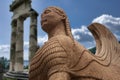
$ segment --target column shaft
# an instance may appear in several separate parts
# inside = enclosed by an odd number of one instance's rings
[[[30,62],[32,58],[37,50],[38,46],[37,48],[37,15],[35,13],[31,13],[30,18],[31,16],[30,27],[30,32],[29,45],[29,60]]]
[[[11,39],[10,52],[10,66],[9,71],[14,71],[15,61],[15,57],[16,43],[16,27],[17,27],[16,23],[17,25],[16,21],[12,21],[11,26],[12,26],[11,35]]]
[[[16,45],[16,51],[15,64],[15,71],[23,71],[23,42],[24,44],[23,39],[23,32],[24,34],[23,29],[23,21],[24,21],[23,17],[19,17],[17,20],[17,32]]]

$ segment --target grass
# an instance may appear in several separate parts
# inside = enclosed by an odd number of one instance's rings
[[[16,80],[18,79],[13,79],[7,78],[3,78],[3,80]]]

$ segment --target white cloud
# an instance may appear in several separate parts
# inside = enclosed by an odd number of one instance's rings
[[[39,36],[38,39],[38,43],[40,46],[44,44],[44,41],[45,43],[48,39],[47,35],[43,35],[45,36]],[[29,47],[29,41],[24,41],[24,48],[28,49]]]
[[[46,42],[48,40],[48,36],[46,35],[44,36],[39,36],[38,39],[38,43],[39,45],[43,45],[45,41]]]
[[[120,17],[113,17],[112,15],[104,14],[94,19],[92,22],[98,22],[102,24],[106,24],[110,23],[116,26],[120,25]]]
[[[72,33],[75,39],[83,45],[88,48],[88,47],[92,47],[90,46],[95,45],[94,42],[92,35],[88,29],[87,30],[87,26],[84,25],[79,28],[76,28],[72,29]],[[87,43],[87,44],[86,45],[86,43]]]
[[[8,45],[0,45],[0,51],[6,52],[6,50],[7,52],[10,46]]]
[[[29,42],[28,41],[24,41],[24,49],[28,49],[29,47]]]
[[[117,37],[118,40],[120,40],[120,17],[114,17],[111,15],[104,14],[100,16],[95,18],[96,19],[93,19],[92,23],[96,22],[100,23],[104,25],[111,30],[113,34]],[[89,30],[88,32],[87,26],[84,25],[82,26],[81,27],[72,29],[72,33],[75,39],[85,46],[86,47],[88,48],[92,46],[95,46],[95,40],[93,38],[91,33],[90,32]]]
[[[101,23],[102,24],[109,28],[115,35],[119,41],[120,39],[120,17],[114,17],[110,15],[104,14],[100,16],[94,19],[93,19],[92,23],[95,22]],[[93,37],[91,33],[87,28],[87,26],[83,25],[78,28],[72,28],[72,33],[75,39],[78,41],[87,48],[90,48],[91,46],[95,46],[95,43]],[[0,57],[4,56],[8,58],[9,60],[10,50],[10,45],[0,45]],[[24,57],[25,61],[26,59],[28,60],[29,53],[28,49],[29,51],[28,47],[29,49],[29,43],[30,42],[26,41],[24,43]],[[45,43],[48,39],[47,35],[43,36],[39,36],[38,39],[38,43],[41,47],[44,43],[44,41]]]
[[[120,17],[113,17],[112,15],[104,14],[96,18],[92,21],[92,23],[96,22],[100,23],[104,25],[112,31],[113,34],[114,32],[114,35],[118,38],[116,39],[120,40]]]
[[[74,34],[78,32],[82,33],[89,34],[87,27],[84,25],[83,24],[80,28],[72,29],[72,33]]]
[[[24,60],[28,60],[29,58],[29,41],[24,41]],[[47,36],[47,35],[43,36],[39,36],[38,38],[38,42],[39,46],[43,45],[44,43],[45,42],[46,42],[48,37]]]
[[[28,49],[24,49],[24,60],[29,60],[29,50]]]
[[[6,44],[7,45],[0,45],[0,57],[4,57],[3,56],[7,58],[8,59],[10,59],[10,45]],[[24,60],[28,60],[28,56],[29,54],[28,51],[29,53],[28,49],[29,45],[28,42],[23,42],[25,43],[24,46]]]
[[[0,57],[1,57],[5,56],[8,60],[9,58],[10,53],[9,55],[10,52],[10,45],[5,44],[7,45],[0,45]]]

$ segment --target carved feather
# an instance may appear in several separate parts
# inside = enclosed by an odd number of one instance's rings
[[[62,65],[68,62],[65,61],[67,61],[66,58],[67,56],[64,49],[63,49],[56,38],[53,38],[49,41],[39,50],[38,51],[36,54],[36,55],[33,59],[31,63],[30,70],[30,80],[38,80],[38,79],[42,80],[46,80],[46,79],[48,75],[46,74],[49,74],[49,70],[50,68],[58,65]]]
[[[85,50],[84,53],[82,53],[77,62],[75,66],[71,67],[71,71],[72,71],[71,73],[79,78],[85,80],[83,79],[102,80],[119,80],[120,78],[120,46],[116,38],[115,37],[105,26],[98,23],[94,23],[92,24],[88,27],[89,29],[92,33],[93,34],[96,41],[96,46],[97,50],[95,55],[91,54],[88,50]]]
[[[72,40],[70,37],[66,36],[60,36],[54,37],[47,42],[45,44],[40,50],[38,50],[36,54],[31,63],[30,70],[30,80],[48,80],[48,79],[50,75],[59,71],[63,71],[68,73],[71,75],[71,79],[74,80],[114,80],[120,80],[120,46],[116,38],[115,37],[105,26],[98,23],[93,23],[88,27],[94,36],[96,41],[96,46],[97,50],[95,55],[90,52],[81,45],[76,41],[72,41]]]

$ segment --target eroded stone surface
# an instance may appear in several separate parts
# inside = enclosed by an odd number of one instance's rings
[[[74,40],[71,32],[69,23],[66,15],[64,11],[59,8],[55,7],[48,7],[42,14],[41,18],[41,22],[42,28],[48,35],[48,41],[38,50],[36,54],[32,60],[30,68],[30,73],[29,80],[119,80],[120,78],[120,46],[117,40],[111,32],[103,25],[96,23],[91,24],[89,27],[88,27],[93,34],[95,38],[97,46],[97,51],[95,55],[89,52],[89,51],[76,41]]]
[[[29,43],[29,60],[30,62],[33,56],[37,50],[37,16],[38,16],[37,12],[33,9],[31,7],[31,0],[14,0],[12,4],[10,6],[10,11],[14,12],[13,13],[11,24],[12,28],[11,26],[12,29],[11,34],[11,38],[10,53],[10,67],[9,71],[22,72],[23,70],[23,62],[24,60],[23,61],[24,48],[23,50],[24,42],[23,36],[24,34],[24,22],[26,18],[30,17],[30,28]]]

